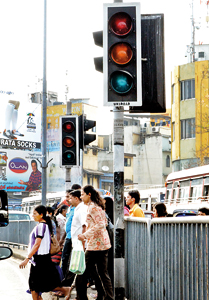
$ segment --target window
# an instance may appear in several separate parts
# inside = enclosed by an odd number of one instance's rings
[[[204,58],[204,52],[199,52],[198,54],[199,58]]]
[[[195,81],[196,80],[193,79],[189,80],[181,81],[181,100],[192,99],[190,98],[195,98]]]
[[[195,138],[195,118],[191,118],[193,119],[189,119],[181,120],[181,139],[194,138]]]
[[[124,120],[124,126],[128,126],[128,121]]]
[[[124,166],[128,167],[131,166],[131,159],[129,158],[124,158]]]
[[[171,156],[167,155],[166,160],[166,167],[170,167],[170,157]]]

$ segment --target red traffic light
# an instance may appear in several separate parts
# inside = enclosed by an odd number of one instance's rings
[[[73,131],[75,128],[74,124],[72,123],[74,122],[68,121],[64,123],[62,127],[65,132],[69,133],[73,132]]]
[[[119,12],[115,14],[110,18],[109,25],[110,30],[115,34],[120,36],[127,35],[131,30],[133,25],[132,24],[132,20],[130,16],[127,13],[123,12]]]
[[[132,58],[133,56],[133,52],[130,45],[126,43],[116,43],[118,44],[114,44],[111,49],[110,52],[111,57],[115,63],[123,65],[123,64],[127,64]]]

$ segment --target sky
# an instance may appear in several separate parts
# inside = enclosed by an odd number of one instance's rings
[[[66,0],[47,0],[47,87],[49,91],[58,92],[59,101],[64,101],[66,84],[69,90],[68,98],[91,98],[89,103],[98,106],[101,114],[100,123],[100,134],[106,133],[104,123],[111,114],[112,107],[103,107],[103,75],[95,71],[93,57],[103,56],[103,50],[94,44],[92,32],[103,30],[103,3],[113,3],[113,1],[93,0],[82,0],[78,1]],[[0,38],[1,44],[0,49],[0,102],[12,97],[21,101],[26,101],[28,93],[42,91],[43,65],[43,36],[44,0],[8,0],[0,2]],[[187,57],[185,59],[186,47],[191,41],[191,9],[190,4],[193,0],[177,0],[173,1],[163,0],[141,0],[141,14],[151,14],[164,13],[164,22],[166,97],[167,108],[171,108],[170,99],[171,72],[175,66],[187,63]],[[209,30],[206,26],[205,18],[208,12],[205,0],[194,0],[194,7],[195,21],[199,26],[200,16],[202,17],[201,29],[196,30],[196,43],[202,42],[209,44]],[[15,93],[9,96],[1,92],[6,92],[10,91]]]

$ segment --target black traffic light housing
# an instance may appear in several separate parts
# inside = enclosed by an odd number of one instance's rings
[[[79,166],[79,129],[78,116],[76,115],[67,115],[65,116],[60,116],[60,166],[62,167],[66,167]]]
[[[129,112],[132,113],[148,112],[155,113],[166,112],[165,97],[165,77],[164,54],[164,14],[157,14],[155,15],[141,15],[141,28],[142,50],[142,58],[144,59],[142,62],[142,106],[137,107],[137,106],[134,107],[130,106]]]
[[[104,84],[104,105],[108,106],[113,105],[134,105],[141,106],[141,99],[141,27],[140,3],[114,3],[112,4],[104,4],[104,24],[103,41],[104,53],[103,62]]]
[[[88,133],[86,132],[96,126],[96,121],[92,120],[88,120],[84,115],[80,115],[82,116],[79,116],[79,141],[80,149],[84,150],[84,148],[87,144],[88,145],[95,140],[96,140],[96,134]]]

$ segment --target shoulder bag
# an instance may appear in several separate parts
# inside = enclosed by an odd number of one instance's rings
[[[52,234],[51,237],[51,243],[50,254],[53,255],[54,255],[60,251],[60,246],[58,241],[56,237],[57,236]]]

